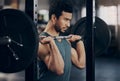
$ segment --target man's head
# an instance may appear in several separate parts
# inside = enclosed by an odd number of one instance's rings
[[[71,4],[64,2],[60,1],[62,2],[58,2],[50,6],[49,13],[49,19],[52,20],[52,21],[54,25],[55,30],[58,32],[65,32],[66,28],[67,30],[70,25],[70,22],[72,18],[72,15],[73,9]]]

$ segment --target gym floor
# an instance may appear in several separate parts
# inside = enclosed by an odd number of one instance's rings
[[[101,57],[96,59],[95,68],[95,81],[120,81],[120,70],[119,72],[120,66],[120,58],[118,57]]]
[[[24,71],[20,71],[22,72],[14,73],[9,73],[11,74],[7,73],[8,74],[4,73],[0,73],[0,81],[25,81],[25,77],[24,79],[25,74]]]
[[[120,60],[119,57],[113,56],[108,57],[107,55],[105,56],[97,57],[95,60],[95,81],[119,81],[120,79],[120,72],[119,70],[120,66],[119,62],[120,64]],[[24,79],[25,74],[24,71],[21,72],[9,74],[6,74],[0,73],[0,81],[25,81],[25,77]],[[86,74],[85,70],[86,71],[85,69],[81,70],[77,69],[76,67],[72,66],[71,76],[70,81],[86,81]]]

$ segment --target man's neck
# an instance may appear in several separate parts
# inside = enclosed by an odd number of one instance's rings
[[[54,27],[54,26],[51,21],[49,21],[44,31],[45,33],[46,31],[49,35],[54,36],[59,36],[59,32],[56,31]]]

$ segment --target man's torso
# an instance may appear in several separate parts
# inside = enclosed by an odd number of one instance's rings
[[[39,72],[40,76],[39,75],[40,79],[39,81],[69,81],[70,74],[71,68],[71,49],[70,45],[66,39],[61,39],[63,40],[59,41],[56,39],[54,40],[59,50],[64,61],[65,66],[64,69],[64,74],[60,75],[58,75],[48,70],[47,67],[43,61],[41,61],[39,62],[40,70],[40,74]],[[42,32],[41,35],[47,36],[51,36],[47,33],[45,32]]]

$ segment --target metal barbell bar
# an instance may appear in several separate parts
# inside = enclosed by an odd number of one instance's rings
[[[50,36],[54,39],[68,39],[72,37],[73,36]],[[48,37],[46,36],[39,36],[40,40],[42,38]]]

